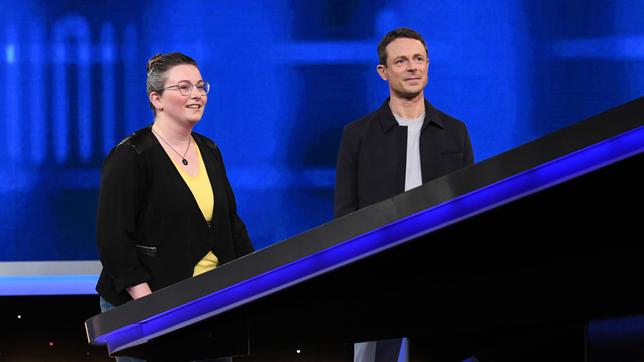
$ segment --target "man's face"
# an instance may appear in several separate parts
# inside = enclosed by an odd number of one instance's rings
[[[412,98],[422,94],[428,80],[427,76],[428,62],[426,51],[423,45],[419,40],[408,38],[399,38],[386,45],[387,58],[386,65],[378,65],[377,69],[382,79],[388,81],[391,95],[406,98]]]

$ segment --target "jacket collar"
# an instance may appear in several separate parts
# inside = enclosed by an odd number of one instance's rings
[[[389,103],[390,98],[387,98],[382,105],[377,111],[377,115],[383,130],[386,133],[398,125],[398,123],[393,114],[390,108]],[[425,116],[424,123],[422,128],[423,132],[431,122],[442,128],[444,128],[444,124],[439,112],[425,99]]]

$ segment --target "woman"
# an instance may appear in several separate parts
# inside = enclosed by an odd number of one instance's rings
[[[97,241],[103,268],[96,288],[101,298],[101,307],[104,311],[134,299],[140,298],[168,285],[201,273],[253,251],[253,247],[244,224],[237,214],[235,199],[226,175],[221,152],[212,140],[191,131],[201,119],[206,106],[209,84],[203,80],[196,62],[186,55],[180,53],[157,54],[147,62],[147,91],[154,118],[153,124],[136,132],[118,144],[108,155],[103,166],[100,188],[97,225]]]

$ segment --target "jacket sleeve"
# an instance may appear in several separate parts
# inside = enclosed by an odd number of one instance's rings
[[[358,194],[357,196],[358,172],[359,142],[358,137],[354,135],[348,127],[345,127],[343,133],[338,155],[336,170],[336,176],[334,198],[334,219],[350,213],[358,209]]]
[[[245,224],[239,216],[237,211],[236,200],[225,169],[223,158],[219,149],[216,148],[218,158],[219,158],[226,178],[225,183],[227,195],[227,199],[229,202],[228,208],[229,212],[229,218],[231,221],[231,229],[235,253],[235,257],[237,258],[253,252],[255,250],[246,228]]]
[[[97,218],[97,241],[100,258],[105,272],[113,280],[116,290],[119,294],[129,287],[150,280],[150,275],[141,264],[137,256],[135,235],[136,235],[136,218],[141,206],[142,192],[142,171],[137,159],[137,154],[133,147],[126,144],[121,144],[114,149],[106,159],[104,163],[101,177],[99,194]]]
[[[465,131],[465,140],[463,158],[463,167],[466,167],[474,163],[474,158],[473,149],[470,138],[469,133],[466,127],[463,128],[465,128],[464,133]]]

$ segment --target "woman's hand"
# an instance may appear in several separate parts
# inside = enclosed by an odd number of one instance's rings
[[[133,299],[138,299],[152,293],[150,288],[147,282],[146,282],[127,288],[127,291]]]

